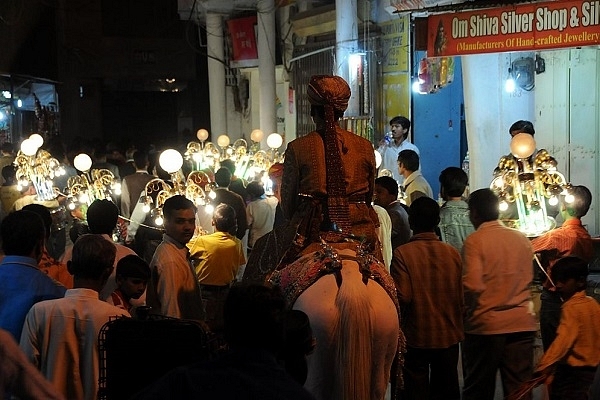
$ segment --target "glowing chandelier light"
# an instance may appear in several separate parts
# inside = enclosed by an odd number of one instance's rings
[[[499,198],[499,206],[502,220],[508,225],[518,229],[530,237],[538,236],[554,228],[556,224],[553,218],[549,216],[546,203],[551,206],[557,205],[559,195],[564,195],[567,203],[569,192],[570,184],[566,182],[565,177],[556,169],[557,161],[544,149],[535,152],[536,144],[533,136],[526,133],[521,133],[514,136],[511,141],[511,154],[501,157],[495,171],[490,187]],[[502,214],[512,209],[516,208],[516,212],[503,218]]]
[[[208,206],[210,202],[210,195],[214,186],[211,182],[209,177],[204,171],[192,171],[184,181],[180,174],[180,170],[183,164],[183,157],[177,150],[169,149],[162,152],[159,157],[159,164],[171,177],[171,182],[167,182],[162,179],[158,178],[153,179],[146,184],[143,197],[141,195],[140,201],[143,205],[143,211],[150,214],[151,218],[156,225],[160,226],[164,223],[163,208],[164,202],[169,198],[175,195],[182,195],[189,199],[197,206]],[[188,151],[190,147],[188,144]]]
[[[85,204],[90,205],[95,199],[107,199],[112,200],[112,195],[121,195],[121,185],[110,170],[106,169],[91,169],[92,165],[92,160],[90,156],[82,152],[74,158],[74,166],[81,174],[69,177],[67,184],[67,196],[66,205],[69,210],[74,210],[77,205]]]
[[[58,193],[53,186],[53,178],[64,175],[65,171],[57,159],[53,158],[49,152],[40,148],[44,142],[43,137],[38,134],[33,134],[28,138],[23,141],[15,159],[14,163],[16,167],[16,174],[19,190],[27,186],[31,183],[35,188],[38,200],[45,201],[56,199]]]

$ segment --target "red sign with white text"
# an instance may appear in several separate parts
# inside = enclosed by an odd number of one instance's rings
[[[257,16],[252,16],[250,17],[228,20],[227,22],[232,41],[233,53],[233,61],[249,60],[253,60],[258,58],[257,42],[255,32],[255,27],[257,23]]]
[[[446,14],[432,15],[428,17],[428,46],[427,53],[429,57],[437,57],[485,53],[519,51],[530,51],[568,47],[576,47],[600,44],[600,0],[593,1],[562,1],[517,5],[506,7]]]

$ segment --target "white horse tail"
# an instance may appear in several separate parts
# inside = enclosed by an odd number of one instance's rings
[[[352,279],[348,277],[343,279],[335,301],[339,314],[338,320],[335,324],[333,335],[334,340],[333,344],[335,357],[334,372],[335,377],[332,400],[371,400],[372,372],[372,363],[371,344],[373,329],[371,322],[371,310],[366,285],[359,279]]]

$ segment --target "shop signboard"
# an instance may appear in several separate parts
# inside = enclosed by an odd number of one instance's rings
[[[232,62],[252,62],[256,61],[257,65],[258,53],[256,35],[255,31],[257,22],[257,16],[251,16],[249,17],[233,19],[227,21],[229,31],[231,36],[233,53],[232,58]]]
[[[455,13],[431,15],[428,18],[428,41],[427,53],[429,57],[436,57],[499,52],[532,51],[570,47],[579,47],[600,44],[600,0],[584,1],[562,1],[506,6],[501,8],[481,9]]]

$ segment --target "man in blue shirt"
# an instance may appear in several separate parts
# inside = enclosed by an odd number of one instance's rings
[[[2,249],[5,255],[0,264],[0,327],[10,332],[18,343],[25,317],[31,307],[36,303],[43,300],[55,299],[64,297],[66,289],[63,285],[55,281],[38,269],[38,262],[41,257],[44,246],[45,234],[44,224],[40,216],[30,211],[22,210],[10,213],[3,221],[0,227],[2,242]]]

